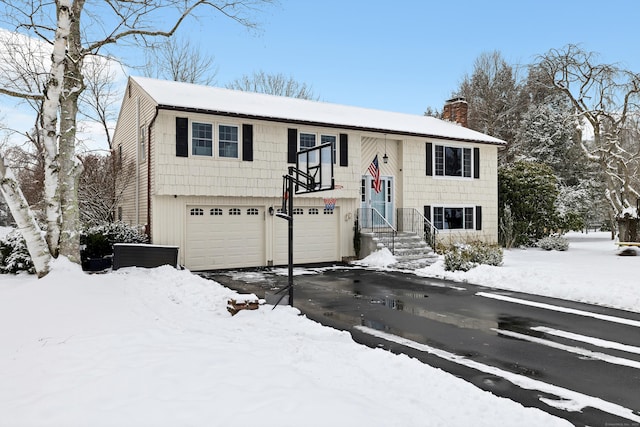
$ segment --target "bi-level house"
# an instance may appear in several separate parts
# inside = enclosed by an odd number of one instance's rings
[[[130,224],[144,226],[154,244],[179,246],[179,263],[193,270],[279,265],[287,264],[287,222],[274,214],[282,206],[283,176],[294,163],[299,150],[328,142],[334,145],[334,177],[337,190],[294,196],[294,263],[306,263],[338,261],[354,256],[354,227],[358,208],[374,208],[393,227],[402,211],[409,211],[427,219],[439,230],[438,239],[497,241],[497,154],[504,141],[469,129],[457,123],[424,116],[405,114],[132,76],[127,85],[114,137],[114,148],[124,161],[135,162],[135,179],[127,185],[125,198],[117,213],[118,218]],[[464,100],[454,100],[445,107],[450,118],[466,119]],[[378,155],[380,183],[377,192],[368,167]],[[326,209],[324,198],[336,198],[335,209]]]

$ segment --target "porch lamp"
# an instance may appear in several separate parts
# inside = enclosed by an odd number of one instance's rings
[[[389,158],[386,152],[386,133],[385,136],[385,152],[383,156],[383,163],[386,164],[388,163]]]

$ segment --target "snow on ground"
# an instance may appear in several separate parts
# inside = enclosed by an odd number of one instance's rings
[[[617,256],[620,251],[610,237],[610,233],[603,232],[581,233],[573,232],[566,235],[570,243],[569,251],[547,251],[537,248],[505,250],[503,266],[498,267],[482,265],[467,272],[445,272],[442,259],[432,266],[417,271],[416,274],[427,277],[435,277],[505,289],[595,304],[632,311],[640,312],[640,256]]]
[[[76,266],[63,259],[55,261],[52,272],[40,281],[29,275],[0,276],[0,426],[209,426],[213,425],[306,426],[484,426],[507,425],[532,426],[568,426],[567,422],[475,388],[471,384],[408,357],[354,344],[348,333],[326,328],[301,316],[294,308],[263,306],[257,311],[242,311],[233,317],[226,310],[227,300],[238,295],[227,288],[189,273],[168,267],[153,269],[130,268],[99,275],[86,275]],[[444,272],[441,262],[417,273],[429,275],[640,310],[633,279],[640,266],[640,257],[617,257],[615,247],[605,234],[573,235],[570,250],[562,253],[532,249],[506,251],[504,267],[479,267],[463,274]]]

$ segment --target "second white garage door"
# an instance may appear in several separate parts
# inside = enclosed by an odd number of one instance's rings
[[[253,207],[221,207],[191,206],[187,208],[186,247],[185,259],[186,267],[195,271],[214,269],[257,266],[265,265],[265,245],[264,240],[265,232],[264,209]]]
[[[339,232],[338,228],[339,208],[337,207],[332,212],[320,207],[294,208],[294,264],[338,261],[338,252]],[[288,222],[276,217],[274,243],[274,265],[284,265],[288,263]]]

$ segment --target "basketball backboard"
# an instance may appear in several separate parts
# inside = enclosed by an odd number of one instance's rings
[[[294,173],[294,179],[296,183],[295,190],[295,194],[302,194],[330,190],[334,189],[334,178],[333,173],[334,155],[332,142],[303,150],[297,153],[296,166]]]

